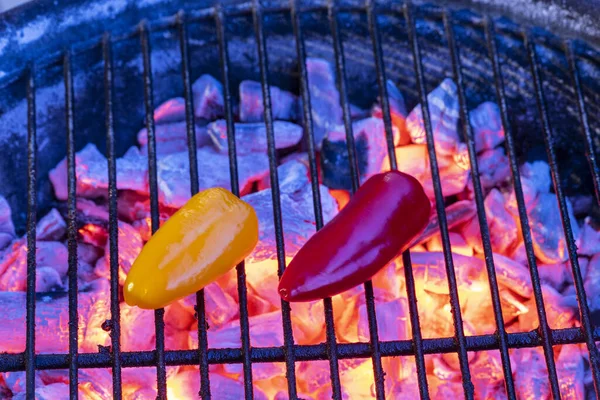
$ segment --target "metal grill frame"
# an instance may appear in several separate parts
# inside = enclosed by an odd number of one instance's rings
[[[184,89],[192,196],[199,191],[194,118],[188,43],[187,23],[193,21],[214,22],[217,32],[226,115],[232,192],[239,197],[239,189],[226,27],[228,16],[252,15],[261,76],[277,249],[278,273],[280,277],[285,268],[284,242],[265,36],[263,20],[265,13],[290,13],[300,70],[300,91],[303,102],[303,123],[306,133],[313,201],[317,230],[322,228],[323,220],[318,181],[310,98],[307,81],[306,53],[300,17],[305,12],[327,12],[333,41],[337,81],[344,119],[352,179],[352,194],[360,186],[348,99],[343,45],[337,20],[340,12],[366,13],[372,44],[391,168],[397,169],[383,57],[377,16],[386,13],[404,16],[413,57],[415,77],[424,120],[438,216],[448,279],[455,334],[452,338],[422,339],[409,250],[403,254],[412,336],[411,340],[379,341],[372,282],[364,284],[370,337],[370,343],[337,343],[331,299],[324,299],[326,343],[314,345],[294,344],[289,304],[282,300],[284,345],[280,347],[252,347],[249,332],[246,281],[244,262],[236,267],[240,310],[241,348],[208,349],[204,291],[197,292],[199,350],[165,351],[163,310],[155,311],[156,351],[122,352],[120,348],[116,163],[113,111],[113,68],[111,44],[115,40],[107,33],[101,40],[104,65],[107,157],[108,161],[111,318],[102,327],[110,331],[111,350],[97,353],[77,353],[77,301],[76,188],[73,116],[74,99],[70,52],[63,54],[66,121],[68,186],[69,316],[69,354],[35,354],[36,203],[37,140],[36,135],[36,76],[39,66],[32,65],[26,72],[28,137],[27,287],[26,350],[21,354],[0,354],[0,371],[26,371],[26,398],[34,398],[36,369],[69,369],[71,399],[78,396],[78,368],[112,368],[113,398],[122,399],[121,368],[156,367],[158,399],[166,399],[166,365],[199,365],[202,398],[211,399],[209,368],[211,364],[239,363],[243,365],[245,399],[253,399],[252,363],[285,362],[289,397],[297,398],[295,367],[296,361],[329,360],[333,399],[342,399],[338,360],[353,358],[372,358],[376,399],[385,399],[384,375],[381,358],[393,356],[414,356],[421,399],[430,398],[423,355],[455,352],[458,356],[466,399],[474,398],[468,359],[468,351],[500,350],[507,397],[517,398],[508,349],[541,346],[544,351],[553,399],[561,398],[552,347],[566,344],[583,343],[587,344],[596,397],[600,388],[600,357],[594,341],[600,339],[600,333],[592,325],[568,214],[565,195],[560,186],[553,138],[533,36],[527,31],[521,32],[528,54],[545,144],[571,262],[580,312],[581,328],[551,329],[548,325],[520,178],[496,41],[496,28],[489,16],[474,24],[483,29],[495,79],[496,99],[499,105],[506,138],[505,146],[511,169],[540,327],[532,332],[506,333],[496,277],[471,124],[464,124],[464,139],[468,149],[476,202],[497,330],[494,334],[465,336],[462,319],[429,111],[419,40],[415,27],[415,11],[410,3],[382,8],[367,0],[364,7],[340,7],[332,0],[324,7],[299,8],[296,0],[290,0],[289,7],[263,10],[259,0],[228,10],[218,6],[187,15],[181,11],[166,26],[177,29],[181,53],[181,71]],[[148,138],[148,155],[152,232],[159,228],[159,221],[150,32],[148,24],[143,20],[132,35],[139,36],[143,61],[144,100]],[[594,151],[591,132],[577,64],[578,57],[571,42],[563,41],[575,94],[579,120],[593,179],[596,201],[600,202],[600,172]],[[469,121],[459,49],[455,41],[451,10],[441,9],[435,16],[443,22],[451,58],[454,79],[457,84],[462,121]]]

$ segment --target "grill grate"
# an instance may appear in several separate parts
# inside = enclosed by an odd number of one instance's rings
[[[464,137],[469,153],[476,201],[497,330],[495,334],[467,337],[464,332],[428,105],[423,66],[412,5],[385,11],[405,16],[413,59],[419,100],[422,105],[440,229],[448,278],[455,334],[454,338],[422,339],[409,250],[403,254],[412,336],[411,340],[379,341],[372,282],[365,283],[365,291],[370,339],[369,343],[337,343],[331,299],[325,299],[326,343],[317,345],[296,345],[293,338],[289,304],[282,301],[284,346],[269,348],[250,347],[245,269],[243,261],[237,268],[242,347],[234,349],[208,349],[204,292],[197,292],[197,305],[199,350],[165,351],[163,309],[155,312],[156,351],[121,352],[118,286],[118,244],[115,136],[113,116],[113,70],[111,38],[107,33],[102,40],[106,105],[106,134],[109,186],[109,218],[111,289],[111,319],[103,327],[111,332],[111,351],[80,355],[77,350],[77,267],[74,127],[73,122],[74,97],[70,54],[63,57],[65,95],[68,177],[69,323],[69,354],[35,354],[35,274],[37,141],[36,137],[35,70],[31,69],[27,81],[28,132],[27,295],[26,349],[24,354],[0,354],[0,371],[26,371],[26,394],[33,399],[35,388],[35,370],[69,368],[71,398],[77,398],[78,368],[112,367],[114,399],[122,398],[121,368],[154,366],[157,371],[158,398],[166,398],[166,365],[200,365],[201,398],[211,398],[209,364],[242,363],[246,399],[253,399],[252,363],[285,362],[290,399],[296,397],[295,361],[329,360],[333,399],[342,399],[338,360],[352,358],[372,358],[377,399],[385,399],[382,357],[415,355],[421,399],[429,398],[424,355],[454,352],[458,354],[466,399],[475,398],[468,360],[468,351],[500,349],[508,398],[516,398],[509,355],[509,348],[543,346],[552,394],[555,399],[561,398],[552,346],[582,342],[587,345],[596,395],[600,388],[600,357],[594,341],[600,339],[592,324],[563,191],[560,186],[552,133],[534,42],[527,32],[522,33],[527,48],[547,153],[572,266],[580,312],[581,328],[549,329],[518,167],[514,137],[508,117],[506,97],[497,47],[494,23],[488,17],[478,23],[485,31],[488,54],[492,64],[497,100],[500,107],[506,142],[540,326],[535,332],[506,333],[496,277],[472,130],[469,124],[464,125]],[[348,99],[344,52],[337,16],[341,11],[366,13],[372,43],[391,167],[396,168],[389,103],[387,96],[385,68],[377,22],[378,8],[369,0],[365,7],[340,8],[331,0],[326,6],[300,10],[295,0],[290,0],[290,8],[263,10],[258,0],[249,7],[239,9],[236,13],[252,16],[258,52],[263,96],[277,248],[278,272],[280,276],[285,268],[285,254],[266,47],[263,19],[266,12],[290,12],[300,69],[300,85],[317,231],[323,226],[317,171],[310,98],[307,81],[306,52],[300,18],[303,12],[327,11],[333,40],[337,76],[347,141],[353,192],[359,187],[359,179]],[[148,143],[152,233],[159,229],[159,220],[151,52],[148,25],[141,21],[138,32],[143,56],[143,79]],[[226,30],[227,12],[218,6],[201,12],[197,17],[216,25],[225,101],[232,192],[239,197],[239,188]],[[190,163],[191,195],[198,193],[198,175],[209,172],[197,170],[195,134],[186,15],[180,12],[174,22],[179,35]],[[594,184],[596,199],[600,204],[600,173],[593,149],[592,137],[575,54],[571,43],[564,42],[575,94],[581,127]],[[459,49],[455,39],[451,12],[442,9],[437,16],[444,23],[463,121],[469,120]]]

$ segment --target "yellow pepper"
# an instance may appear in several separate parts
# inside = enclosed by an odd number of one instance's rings
[[[258,242],[258,220],[254,208],[223,188],[211,188],[196,194],[188,202],[160,227],[146,244],[135,261],[126,279],[124,287],[124,299],[127,304],[145,309],[156,309],[161,308],[176,300],[198,291],[222,276],[249,255]]]

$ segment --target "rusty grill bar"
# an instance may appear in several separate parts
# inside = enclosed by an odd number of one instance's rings
[[[114,399],[120,399],[122,394],[121,370],[120,347],[120,314],[118,272],[118,229],[117,206],[116,165],[113,111],[113,82],[112,49],[109,35],[105,35],[103,42],[103,54],[105,74],[105,93],[107,145],[109,184],[108,192],[109,202],[109,240],[111,284],[111,319],[107,328],[110,329],[111,342],[113,393]]]
[[[157,397],[166,398],[166,365],[199,365],[202,398],[211,398],[209,364],[242,363],[246,399],[253,399],[252,363],[285,362],[289,396],[296,398],[295,361],[329,360],[333,399],[342,398],[338,360],[352,358],[372,358],[376,398],[385,399],[384,380],[381,357],[415,356],[421,399],[430,398],[423,355],[456,352],[460,362],[465,398],[474,399],[467,351],[500,350],[508,398],[517,398],[508,351],[512,348],[543,346],[553,398],[560,399],[560,392],[552,346],[576,343],[587,344],[596,394],[598,398],[600,375],[600,357],[594,341],[600,340],[600,331],[593,328],[566,206],[565,195],[560,186],[552,135],[533,37],[527,32],[522,34],[528,54],[549,162],[572,265],[582,328],[551,329],[548,325],[518,167],[496,40],[495,24],[488,17],[476,23],[484,32],[495,81],[496,99],[499,105],[506,139],[506,151],[509,158],[540,327],[535,332],[507,333],[504,326],[478,167],[472,129],[468,122],[464,127],[464,138],[468,148],[477,208],[497,330],[495,334],[466,336],[464,332],[429,111],[419,40],[415,26],[415,11],[410,4],[383,10],[369,0],[364,7],[340,8],[331,0],[326,6],[300,10],[295,0],[290,0],[289,9],[263,9],[259,0],[230,13],[218,6],[189,17],[180,12],[170,25],[178,30],[190,163],[191,195],[198,193],[198,175],[209,172],[197,169],[187,21],[198,20],[216,25],[224,93],[232,193],[239,197],[239,187],[226,29],[227,15],[250,15],[253,19],[260,67],[277,247],[278,275],[286,268],[279,186],[274,138],[265,31],[263,27],[264,13],[291,13],[300,73],[300,92],[303,103],[303,125],[306,132],[310,174],[317,231],[324,225],[319,191],[310,98],[307,81],[306,52],[300,19],[301,13],[317,11],[328,13],[351,169],[352,193],[359,187],[359,179],[348,99],[344,55],[337,15],[341,12],[366,13],[373,50],[391,168],[397,168],[381,42],[376,17],[383,12],[404,16],[413,57],[415,78],[423,114],[449,287],[455,334],[453,338],[422,339],[409,250],[403,254],[412,336],[411,340],[379,341],[372,282],[365,283],[365,291],[370,339],[370,343],[337,343],[331,299],[324,299],[326,342],[318,345],[296,345],[293,338],[289,304],[282,301],[284,347],[251,347],[245,270],[243,261],[237,268],[242,348],[208,349],[204,291],[197,293],[199,350],[165,351],[163,309],[155,312],[156,351],[121,352],[118,286],[118,245],[115,137],[113,115],[113,70],[111,38],[107,33],[102,40],[106,118],[106,134],[109,186],[109,226],[112,318],[102,327],[111,332],[111,351],[91,354],[77,352],[77,279],[75,143],[73,121],[74,100],[70,53],[63,56],[65,94],[68,180],[69,317],[69,354],[35,354],[35,248],[37,148],[35,87],[37,68],[30,67],[27,77],[28,136],[27,289],[26,350],[22,354],[0,354],[0,371],[26,371],[26,398],[33,398],[35,389],[35,370],[69,368],[71,398],[77,398],[78,368],[112,368],[114,399],[122,398],[121,368],[153,366],[157,369]],[[147,130],[152,232],[160,225],[158,202],[150,32],[148,25],[142,20],[136,33],[139,37],[143,61],[143,80]],[[573,45],[565,41],[564,47],[573,84],[581,127],[594,184],[596,200],[600,202],[600,177]],[[466,122],[468,114],[459,49],[454,37],[452,12],[443,10],[435,16],[444,23],[454,77],[458,87],[461,117]]]

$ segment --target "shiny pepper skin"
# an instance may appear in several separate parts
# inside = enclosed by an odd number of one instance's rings
[[[431,205],[421,185],[414,177],[398,171],[390,171],[372,176],[361,186],[340,213],[307,241],[287,267],[279,283],[279,294],[285,301],[311,301],[333,296],[367,281],[377,272],[405,250],[416,237],[422,233],[429,220]]]
[[[166,222],[162,225],[146,244],[132,266],[124,284],[124,299],[127,304],[145,309],[156,309],[161,308],[176,300],[196,292],[225,274],[251,253],[258,241],[258,219],[254,209],[248,204],[223,188],[211,188],[196,194]]]

